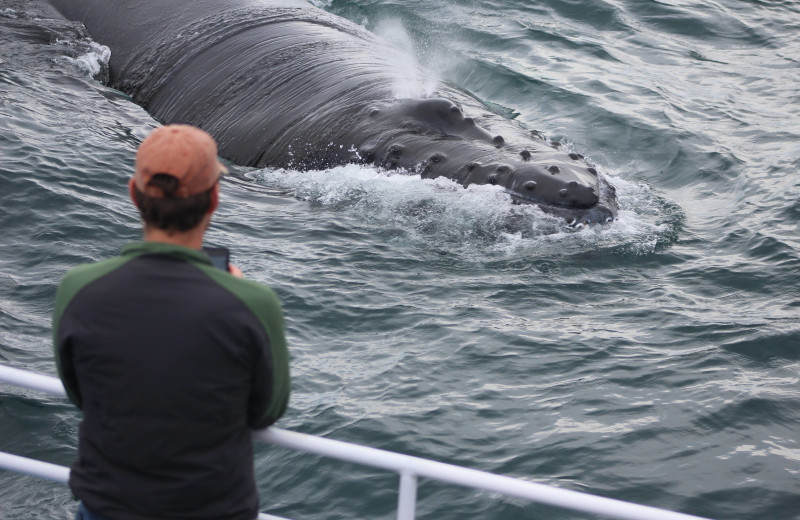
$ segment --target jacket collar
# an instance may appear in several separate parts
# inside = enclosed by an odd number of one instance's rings
[[[159,242],[145,241],[125,245],[122,250],[122,256],[138,256],[146,254],[162,254],[174,256],[186,259],[188,261],[201,263],[211,265],[211,262],[207,255],[201,251],[178,245]]]

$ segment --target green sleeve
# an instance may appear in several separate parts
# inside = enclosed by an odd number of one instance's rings
[[[260,365],[254,368],[253,388],[251,393],[250,428],[264,428],[278,420],[284,413],[288,405],[290,390],[289,356],[285,336],[283,312],[277,295],[271,288],[254,282],[235,278],[228,274],[210,266],[198,266],[216,281],[227,288],[240,299],[257,318],[264,328],[269,339],[268,351],[264,352]],[[271,374],[263,373],[265,364],[271,366]]]

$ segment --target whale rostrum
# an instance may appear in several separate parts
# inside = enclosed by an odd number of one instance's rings
[[[356,162],[403,170],[426,178],[447,177],[462,185],[485,184],[501,186],[515,202],[533,204],[574,224],[608,223],[617,213],[615,190],[581,155],[564,151],[519,124],[494,113],[473,96],[446,83],[440,83],[431,95],[414,98],[397,98],[398,51],[366,29],[298,0],[198,0],[165,2],[158,0],[49,0],[65,17],[83,22],[94,39],[112,49],[108,85],[125,92],[162,123],[189,123],[207,130],[218,142],[220,155],[237,164],[256,167],[321,168]],[[425,77],[426,71],[418,69],[416,75]]]

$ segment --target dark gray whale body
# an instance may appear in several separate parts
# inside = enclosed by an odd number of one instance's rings
[[[220,155],[237,164],[259,167],[324,168],[351,162],[369,163],[389,168],[402,168],[429,178],[444,176],[462,184],[493,184],[503,186],[516,202],[532,203],[575,224],[611,222],[617,211],[615,192],[580,155],[562,152],[536,134],[494,113],[472,97],[446,84],[439,85],[431,98],[397,99],[395,93],[398,77],[397,52],[377,36],[356,25],[298,0],[277,2],[257,0],[49,0],[66,18],[83,22],[96,41],[112,48],[109,85],[130,94],[134,100],[163,123],[189,123],[203,128],[218,140]]]

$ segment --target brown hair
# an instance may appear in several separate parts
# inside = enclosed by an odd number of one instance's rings
[[[152,197],[145,194],[135,186],[135,202],[142,218],[146,224],[165,231],[185,232],[194,228],[201,222],[211,205],[211,192],[215,185],[202,193],[181,198],[175,195],[180,183],[178,179],[168,174],[155,174],[148,183],[147,187],[156,187],[163,191],[164,197]]]

